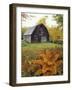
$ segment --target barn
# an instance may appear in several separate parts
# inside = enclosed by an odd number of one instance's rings
[[[33,27],[31,27],[24,33],[23,38],[23,40],[31,43],[44,42],[50,41],[49,40],[49,34],[47,28],[44,26],[46,25],[40,24],[37,25]]]

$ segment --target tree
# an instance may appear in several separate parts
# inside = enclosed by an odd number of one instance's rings
[[[37,23],[38,24],[42,24],[46,25],[46,20],[48,17],[49,16],[45,16],[41,18],[40,18]]]
[[[52,27],[50,28],[49,29],[50,40],[52,41],[62,41],[63,39],[63,31],[61,31],[59,27]]]
[[[55,17],[54,18],[58,24],[59,27],[63,27],[63,15],[57,14],[53,16]]]
[[[26,21],[27,19],[31,19],[36,16],[25,13],[21,13],[22,21]]]

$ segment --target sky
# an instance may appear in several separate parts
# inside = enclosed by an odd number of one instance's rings
[[[57,24],[53,17],[53,14],[41,14],[37,13],[39,14],[35,13],[37,14],[33,13],[22,13],[21,19],[22,21],[22,27],[31,27],[36,25],[39,19],[43,17],[48,16],[46,19],[46,25],[50,26],[48,27],[57,26]]]

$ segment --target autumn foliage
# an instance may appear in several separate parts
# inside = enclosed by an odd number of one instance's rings
[[[62,49],[60,48],[56,48],[58,49],[50,49],[46,50],[48,49],[44,50],[41,50],[37,53],[39,53],[36,59],[34,60],[29,60],[31,61],[27,60],[23,60],[22,65],[22,71],[24,72],[21,72],[25,75],[23,76],[41,76],[56,75],[62,75],[63,73],[63,59],[62,55],[63,57]]]

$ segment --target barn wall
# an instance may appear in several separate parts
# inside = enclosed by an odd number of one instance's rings
[[[24,35],[24,40],[23,38],[24,41],[31,42],[31,35]]]
[[[37,26],[32,34],[32,42],[45,42],[49,41],[49,34],[46,28],[42,23],[41,25],[39,25]]]

